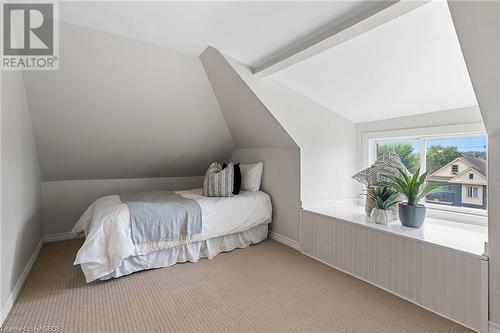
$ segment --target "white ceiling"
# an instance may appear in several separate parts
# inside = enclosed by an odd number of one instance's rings
[[[446,1],[426,4],[407,14],[340,45],[270,76],[284,84],[356,123],[419,114],[474,105],[477,103]]]
[[[341,1],[319,2],[302,1],[260,2],[180,2],[140,1],[76,2],[69,1],[60,3],[59,16],[60,20],[73,24],[151,43],[196,55],[200,54],[209,45],[251,67],[257,67],[280,51],[309,38],[313,35],[375,5],[372,1]]]

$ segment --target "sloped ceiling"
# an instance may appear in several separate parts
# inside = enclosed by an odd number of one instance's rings
[[[500,135],[500,12],[500,1],[449,1],[450,9],[463,53],[468,68],[488,134],[493,135]]]
[[[202,176],[212,160],[228,160],[235,148],[232,138],[199,58],[145,43],[67,24],[60,24],[60,67],[58,71],[28,71],[24,73],[25,84],[43,180],[101,179],[173,176]]]
[[[256,67],[280,51],[308,39],[330,25],[336,26],[349,17],[376,5],[374,1],[354,0],[350,1],[195,1],[66,1],[60,3],[60,19],[65,22],[147,42],[198,56],[210,45],[249,66]]]
[[[214,160],[228,160],[235,148],[298,147],[295,143],[242,80],[212,48],[203,55],[203,66],[198,55],[210,44],[249,65],[257,66],[282,50],[373,6],[370,1],[330,2],[175,2],[110,1],[89,2],[60,1],[60,65],[58,71],[24,72],[25,84],[42,174],[44,181],[95,179],[194,176],[203,175],[208,164]],[[216,74],[222,70],[225,80]]]
[[[275,74],[271,77],[356,123],[427,113],[476,105],[477,103],[446,1],[433,1],[376,28]]]
[[[229,127],[234,141],[237,148],[299,148],[293,140],[269,111],[266,107],[221,54],[216,49],[209,47],[202,54],[200,58],[204,66],[219,103],[222,112]]]
[[[25,72],[24,77],[41,167],[43,180],[94,179],[202,175],[208,163],[214,159],[227,160],[235,148],[258,147],[298,147],[262,103],[214,48],[208,48],[199,59],[197,55],[209,42],[246,65],[255,66],[292,45],[373,5],[368,2],[242,2],[235,3],[121,2],[61,2],[61,20],[78,24],[60,23],[60,71]],[[326,105],[330,109],[354,121],[392,117],[386,112],[399,106],[397,116],[404,114],[409,106],[420,113],[430,112],[428,105],[413,103],[395,90],[388,98],[381,96],[381,91],[390,91],[399,78],[385,78],[382,85],[372,82],[371,86],[383,88],[370,95],[363,91],[362,84],[367,84],[362,76],[349,88],[349,75],[327,75],[329,82],[341,82],[343,87],[326,91],[333,96],[349,89],[335,101],[348,100],[352,103],[363,103],[371,108]],[[415,90],[405,87],[423,103],[442,97],[442,91],[425,87],[423,95],[421,81],[411,78]],[[331,69],[329,65],[305,82],[312,87]],[[469,90],[455,89],[452,97],[473,100]],[[441,85],[449,90],[457,82],[463,83],[465,75],[460,75],[451,86]],[[376,64],[375,68],[385,68],[387,72],[401,74],[396,70]],[[464,64],[461,58],[447,61],[454,64]],[[454,67],[447,64],[446,68],[455,74]],[[289,69],[307,64],[309,59]],[[393,55],[389,59],[397,60],[402,57]],[[431,76],[427,81],[435,86]],[[297,89],[302,94],[308,97],[308,93]]]

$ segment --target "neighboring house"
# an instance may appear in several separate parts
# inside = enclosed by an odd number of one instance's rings
[[[447,204],[445,205],[468,207],[486,209],[487,205],[487,167],[486,160],[480,158],[466,157],[459,157],[452,161],[433,173],[428,177],[429,183],[440,183],[444,184],[444,189],[440,192],[431,194],[427,198],[427,202],[432,203]]]

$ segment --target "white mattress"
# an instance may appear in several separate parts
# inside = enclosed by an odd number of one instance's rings
[[[80,264],[88,282],[108,276],[119,267],[124,259],[141,254],[135,248],[130,235],[130,221],[128,205],[121,203],[119,195],[111,195],[96,200],[84,213],[73,229],[74,233],[85,232],[86,240],[78,252],[74,265]],[[181,191],[175,192],[185,197],[196,200],[200,205],[202,212],[202,233],[190,242],[197,242],[231,234],[239,233],[261,224],[271,222],[272,208],[270,198],[266,193],[259,191],[241,191],[239,195],[227,198],[219,198],[203,197],[201,188],[196,190]],[[186,241],[169,243],[168,248],[186,244]]]

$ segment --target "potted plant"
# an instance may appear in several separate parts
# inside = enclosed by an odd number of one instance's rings
[[[429,194],[437,191],[441,185],[437,184],[432,185],[426,183],[427,172],[420,175],[420,169],[417,170],[415,174],[408,174],[399,169],[400,176],[394,176],[386,175],[387,180],[384,184],[391,187],[400,193],[406,198],[407,202],[399,202],[399,217],[402,225],[414,228],[420,228],[424,222],[426,211],[426,207],[418,202]]]
[[[374,222],[378,224],[388,225],[393,219],[393,213],[390,208],[398,202],[399,192],[395,189],[391,187],[383,185],[372,187],[368,188],[367,194],[373,201],[375,206],[372,210],[370,215]]]

